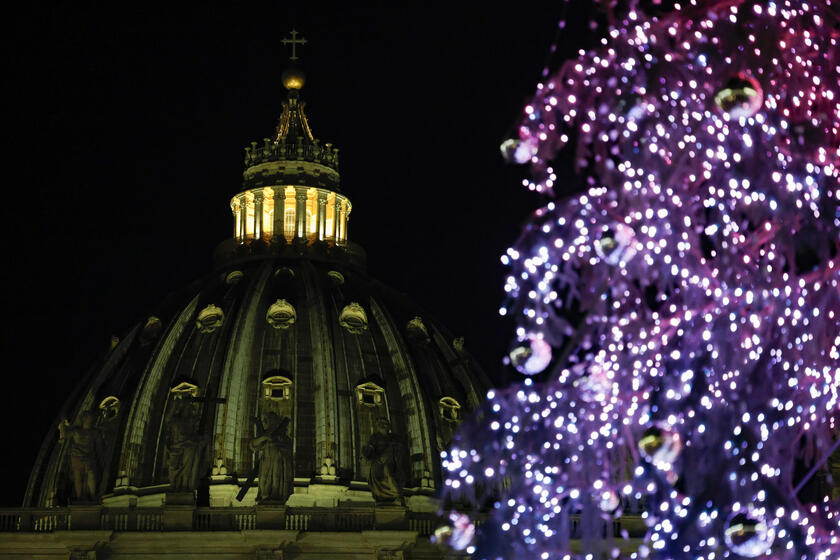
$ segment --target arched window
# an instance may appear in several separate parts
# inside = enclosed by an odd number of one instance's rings
[[[284,237],[291,238],[295,237],[295,230],[296,226],[295,221],[295,211],[294,207],[287,207],[284,212]]]

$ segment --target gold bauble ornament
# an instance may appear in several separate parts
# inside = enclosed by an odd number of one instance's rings
[[[752,117],[759,111],[763,103],[763,90],[756,79],[744,73],[739,73],[729,78],[723,87],[715,94],[715,101],[719,108],[733,119]]]

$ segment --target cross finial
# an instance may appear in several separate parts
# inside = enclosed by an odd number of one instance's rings
[[[285,45],[292,44],[292,54],[288,60],[294,61],[300,59],[296,54],[296,45],[303,45],[307,43],[306,39],[301,36],[298,40],[297,36],[298,32],[294,29],[292,29],[291,34],[291,39],[287,38],[282,39],[282,43]]]

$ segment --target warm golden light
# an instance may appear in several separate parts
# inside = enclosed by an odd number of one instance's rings
[[[347,220],[352,206],[347,198],[330,190],[299,186],[286,186],[282,187],[268,187],[250,190],[239,194],[231,202],[231,209],[234,219],[234,238],[244,243],[259,237],[270,243],[275,233],[280,231],[288,244],[298,237],[305,239],[308,244],[322,239],[328,243],[343,244],[347,241]],[[281,211],[283,215],[276,215],[277,211]]]

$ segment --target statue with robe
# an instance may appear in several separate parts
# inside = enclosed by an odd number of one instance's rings
[[[68,446],[69,467],[72,477],[72,491],[73,499],[79,503],[92,503],[97,501],[101,475],[101,434],[99,429],[95,427],[96,415],[90,411],[85,411],[80,416],[77,424],[73,425],[66,419],[59,425],[60,441],[66,441]]]
[[[404,469],[402,467],[403,447],[397,436],[391,432],[390,422],[384,418],[380,418],[377,423],[377,431],[372,434],[367,444],[362,449],[362,455],[370,462],[369,469],[368,482],[374,498],[377,503],[386,503],[401,501]]]
[[[207,438],[201,435],[197,427],[196,417],[191,404],[176,400],[176,410],[167,424],[167,430],[165,446],[164,461],[168,474],[168,479],[172,490],[182,492],[193,491],[196,487],[203,450]]]
[[[265,416],[263,422],[264,432],[250,442],[250,447],[259,453],[259,465],[258,500],[262,503],[285,503],[293,491],[293,449],[292,440],[288,433],[290,421],[288,417],[280,417],[276,412],[268,412]]]

